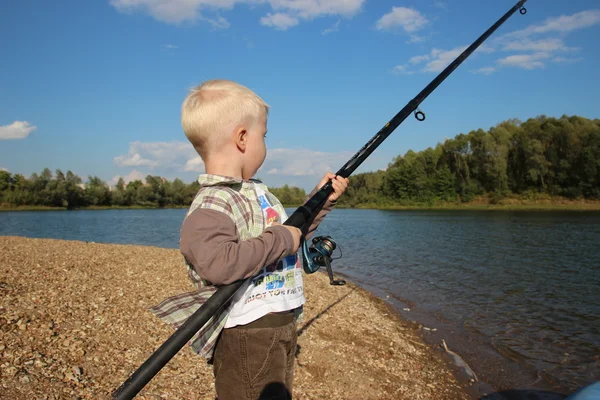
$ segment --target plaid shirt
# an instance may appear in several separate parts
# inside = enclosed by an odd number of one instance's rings
[[[199,177],[200,188],[186,215],[186,219],[196,208],[204,208],[223,212],[231,218],[235,225],[241,241],[259,236],[267,228],[265,219],[254,186],[259,186],[266,193],[277,212],[281,215],[285,215],[285,210],[277,198],[269,192],[267,186],[257,180],[246,180],[202,173]],[[150,311],[163,321],[171,324],[176,330],[214,294],[217,289],[201,278],[190,264],[184,260],[188,276],[197,290],[167,298],[159,304],[150,308]],[[233,301],[228,306],[222,309],[211,318],[190,340],[190,344],[194,352],[206,358],[211,358],[218,338],[223,329],[228,316],[233,306]],[[297,316],[301,317],[300,310]]]

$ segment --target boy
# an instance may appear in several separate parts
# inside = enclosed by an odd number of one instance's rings
[[[228,80],[210,80],[192,90],[182,105],[182,124],[185,134],[205,163],[206,173],[199,176],[200,188],[181,227],[180,249],[188,269],[188,274],[198,291],[172,297],[151,309],[155,314],[177,328],[211,296],[219,285],[226,285],[242,279],[251,278],[237,292],[229,306],[215,315],[191,340],[193,351],[212,360],[218,400],[267,398],[274,399],[291,399],[297,335],[296,327],[304,302],[301,262],[297,254],[301,240],[301,231],[296,227],[281,225],[287,218],[284,208],[261,181],[252,179],[265,160],[268,105],[250,89]],[[331,178],[334,190],[304,236],[308,239],[348,186],[348,179],[327,173],[309,197]]]

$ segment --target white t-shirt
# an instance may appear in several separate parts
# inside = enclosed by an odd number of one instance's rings
[[[264,267],[260,274],[246,282],[237,292],[232,301],[234,303],[224,328],[247,324],[254,321],[270,312],[280,312],[290,310],[302,306],[305,302],[303,289],[302,268],[298,252],[268,266]],[[257,195],[268,227],[275,219],[283,223],[288,217],[285,212],[281,215],[277,212],[262,189],[256,186]]]

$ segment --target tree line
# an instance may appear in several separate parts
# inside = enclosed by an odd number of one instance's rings
[[[52,207],[61,207],[71,209],[90,207],[148,207],[152,208],[173,207],[188,207],[199,189],[198,181],[187,184],[178,178],[170,181],[159,176],[147,175],[144,182],[140,180],[135,180],[126,184],[121,177],[115,187],[111,187],[97,176],[89,176],[87,181],[83,183],[82,178],[69,171],[65,174],[59,169],[53,174],[47,167],[40,174],[34,173],[28,179],[20,174],[12,174],[6,171],[0,171],[0,205],[7,207],[29,206]],[[299,205],[305,201],[306,194],[303,189],[286,186],[270,189],[284,204]]]
[[[346,193],[340,200],[340,205],[349,207],[368,206],[376,207],[380,206],[469,202],[479,196],[486,196],[493,202],[515,195],[525,198],[534,199],[540,196],[557,196],[573,199],[600,199],[600,119],[592,120],[577,116],[564,116],[560,118],[540,116],[522,122],[516,119],[505,121],[487,131],[480,129],[462,134],[419,152],[410,151],[393,159],[386,170],[358,174],[350,177],[350,185]],[[148,175],[144,182],[137,180],[126,183],[121,179],[113,189],[96,176],[89,176],[84,185],[81,178],[69,171],[65,174],[58,169],[54,175],[48,168],[26,179],[23,175],[0,171],[0,203],[6,206],[19,206],[23,205],[76,208],[92,206],[153,207],[189,206],[199,187],[197,181],[187,184],[177,178],[172,181],[156,176]],[[307,195],[303,189],[286,185],[280,188],[269,188],[284,205],[301,205]]]
[[[592,120],[577,116],[564,116],[557,118],[538,116],[524,122],[514,119],[503,122],[487,131],[480,129],[459,135],[420,152],[409,151],[393,160],[385,171],[370,172],[351,176],[347,194],[340,199],[340,204],[348,206],[374,206],[455,203],[467,203],[479,196],[485,196],[492,204],[510,196],[533,200],[545,197],[562,197],[570,199],[600,199],[600,119]]]

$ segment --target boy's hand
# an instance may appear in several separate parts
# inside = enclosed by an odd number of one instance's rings
[[[349,183],[349,179],[338,176],[328,171],[324,176],[317,187],[320,188],[324,185],[331,179],[334,192],[329,196],[329,200],[333,202],[340,198],[346,189]]]
[[[300,229],[296,227],[293,226],[283,225],[277,222],[273,222],[270,226],[281,225],[285,227],[285,228],[289,230],[292,235],[293,239],[294,246],[293,251],[294,253],[297,252],[300,245],[300,241],[302,233]]]

